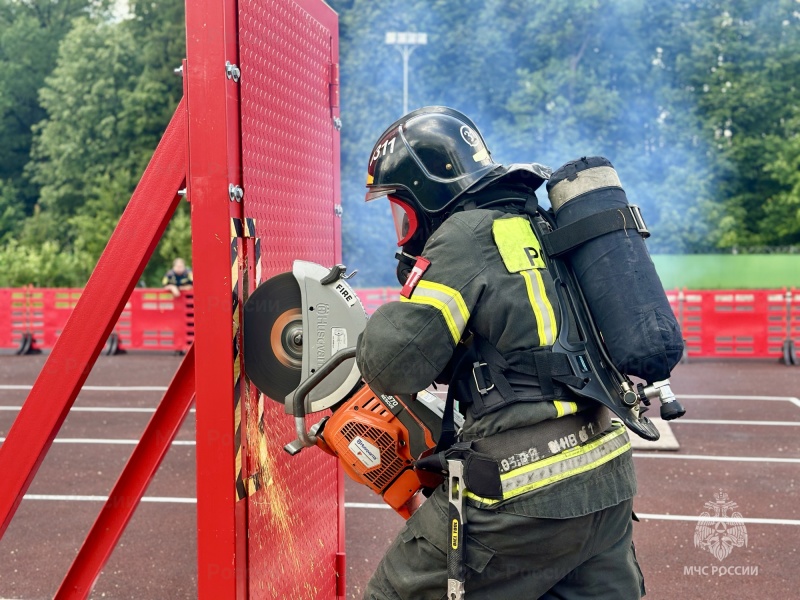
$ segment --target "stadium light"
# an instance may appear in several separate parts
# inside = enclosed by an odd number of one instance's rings
[[[408,64],[410,55],[418,46],[427,44],[427,33],[415,32],[387,32],[385,38],[385,43],[394,47],[400,52],[403,59],[403,114],[408,114]]]

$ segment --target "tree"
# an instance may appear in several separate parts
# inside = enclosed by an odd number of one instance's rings
[[[32,157],[28,170],[34,182],[40,185],[40,214],[25,227],[49,227],[46,238],[56,240],[66,252],[73,251],[92,266],[96,262],[150,158],[181,96],[183,84],[174,72],[184,55],[183,4],[175,0],[162,2],[138,2],[133,5],[134,17],[123,21],[79,19],[61,44],[55,69],[39,93],[46,118],[36,126]],[[157,252],[147,272],[151,280],[158,280],[167,262]],[[82,270],[87,276],[92,268]]]
[[[38,93],[46,77],[54,68],[59,45],[72,26],[72,20],[78,16],[92,14],[101,15],[105,13],[110,2],[106,0],[24,0],[0,0],[0,139],[4,140],[0,148],[0,179],[12,182],[17,189],[19,205],[30,211],[37,197],[37,189],[23,173],[24,166],[28,162],[32,139],[32,126],[46,116],[38,100]]]

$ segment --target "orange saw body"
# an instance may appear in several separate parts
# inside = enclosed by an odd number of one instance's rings
[[[376,395],[367,385],[363,385],[352,397],[341,404],[317,433],[317,445],[328,453],[338,457],[347,475],[357,482],[364,484],[383,497],[384,501],[405,518],[410,517],[416,501],[415,496],[423,486],[419,476],[413,467],[416,459],[426,456],[436,447],[436,441],[431,427],[437,427],[438,417],[418,401],[404,401],[396,396]],[[432,423],[426,425],[418,415],[409,410],[410,404],[417,404],[416,413],[425,412]]]

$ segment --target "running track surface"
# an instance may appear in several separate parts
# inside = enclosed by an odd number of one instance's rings
[[[678,452],[635,451],[639,488],[634,507],[642,520],[634,526],[637,554],[644,573],[649,599],[780,599],[797,597],[800,586],[800,477],[800,370],[767,361],[693,362],[679,366],[672,375],[673,388],[687,408],[687,416],[671,426],[681,446]],[[150,416],[179,363],[180,357],[152,354],[100,358],[0,544],[0,599],[29,600],[52,597]],[[196,598],[196,574],[194,412],[190,414],[90,596],[142,600]],[[360,598],[366,581],[404,521],[369,491],[348,480],[346,490],[347,598]],[[735,548],[721,561],[693,544],[697,519],[719,490],[725,491],[745,520],[747,546]],[[0,361],[0,439],[4,438],[46,357],[1,356]]]

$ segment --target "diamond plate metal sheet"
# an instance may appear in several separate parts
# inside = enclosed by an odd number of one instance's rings
[[[334,207],[338,200],[338,143],[332,123],[330,96],[331,66],[337,50],[335,16],[323,2],[280,0],[242,0],[239,4],[239,31],[241,78],[241,104],[244,217],[256,219],[256,235],[261,245],[261,271],[263,279],[290,269],[295,258],[332,266],[336,261],[336,232]],[[261,488],[248,497],[248,560],[250,598],[336,598],[337,587],[335,563],[341,532],[336,460],[313,448],[291,458],[282,447],[295,437],[293,419],[284,413],[283,407],[266,398],[245,397],[246,457],[248,475],[260,473]],[[326,11],[322,20],[314,16],[314,11]]]

